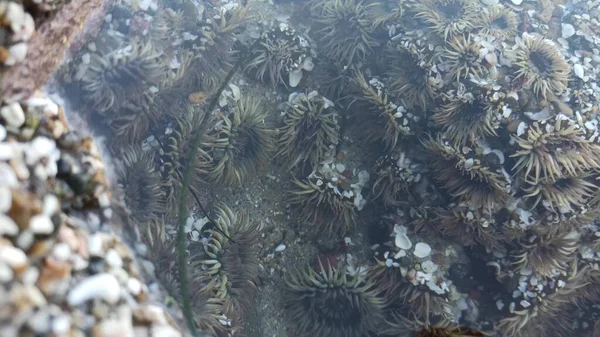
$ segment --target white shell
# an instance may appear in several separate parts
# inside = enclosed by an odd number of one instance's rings
[[[498,0],[481,0],[481,1],[484,5],[489,6],[495,5],[500,1]]]
[[[584,70],[581,64],[577,63],[575,64],[574,65],[574,72],[577,77],[581,79],[585,78],[584,77]]]
[[[562,38],[567,39],[574,35],[575,33],[575,28],[570,24],[564,24],[563,22],[562,27]]]
[[[115,276],[108,273],[101,274],[98,274],[87,278],[73,288],[69,294],[67,300],[68,304],[72,307],[77,306],[91,299],[102,299],[109,303],[114,304],[118,302],[120,298],[120,286]]]
[[[406,234],[402,233],[396,233],[395,239],[395,243],[396,247],[406,250],[410,249],[412,247],[412,243]]]
[[[426,272],[427,273],[431,273],[435,272],[438,268],[438,266],[433,262],[429,260],[424,262],[421,265],[422,270]]]
[[[290,87],[295,87],[298,85],[302,78],[302,69],[298,69],[291,71],[289,74],[289,83]]]
[[[238,100],[241,98],[241,94],[240,90],[238,86],[232,83],[230,83],[229,86],[232,92],[232,93],[234,100]]]
[[[516,5],[520,5],[521,4],[523,0],[511,0],[512,3]]]
[[[303,69],[307,71],[312,71],[314,67],[314,63],[312,59],[312,57],[308,57],[304,60],[302,68]]]
[[[415,250],[413,254],[417,257],[419,258],[423,258],[428,257],[431,253],[431,247],[426,243],[420,242],[415,245]]]

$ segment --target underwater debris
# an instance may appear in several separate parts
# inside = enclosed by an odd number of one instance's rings
[[[314,91],[307,94],[291,94],[283,119],[283,125],[280,130],[280,136],[278,142],[279,149],[276,156],[286,158],[288,168],[302,169],[307,166],[312,169],[325,159],[332,156],[339,141],[339,134],[338,115],[333,107],[333,103]]]
[[[308,267],[304,270],[289,271],[285,280],[284,306],[299,336],[361,337],[370,334],[376,334],[382,329],[382,325],[385,321],[384,316],[385,300],[380,297],[380,291],[375,283],[368,280],[359,272],[349,275],[346,267],[341,264],[335,267],[328,263],[320,260],[317,268]]]
[[[266,120],[267,112],[261,100],[255,97],[244,97],[234,103],[232,111],[218,111],[214,123],[214,128],[208,132],[206,139],[201,145],[212,159],[209,164],[208,177],[212,182],[229,186],[238,186],[254,175],[257,171],[266,166],[274,149],[274,131]]]

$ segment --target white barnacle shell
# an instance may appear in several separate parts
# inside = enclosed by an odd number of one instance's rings
[[[429,260],[422,263],[421,262],[421,267],[423,271],[427,273],[431,273],[435,272],[438,268],[438,267],[435,263],[430,260]]]
[[[302,74],[302,69],[298,69],[291,71],[289,74],[289,83],[290,87],[296,87],[300,82],[302,78],[303,72]]]
[[[395,238],[395,243],[396,247],[406,250],[410,249],[412,247],[412,243],[406,234],[397,232]]]
[[[562,33],[562,37],[563,39],[567,39],[575,35],[575,29],[573,26],[573,25],[566,23],[568,24],[563,23],[562,25],[561,23]]]
[[[575,75],[579,78],[583,80],[584,78],[584,70],[582,65],[578,63],[575,63],[573,67]]]
[[[415,245],[415,249],[413,253],[416,257],[420,258],[424,258],[429,256],[431,253],[431,248],[428,244],[423,242],[420,242]]]

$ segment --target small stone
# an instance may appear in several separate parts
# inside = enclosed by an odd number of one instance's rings
[[[11,246],[4,246],[0,248],[0,262],[3,262],[10,266],[13,270],[20,271],[24,270],[28,262],[26,254],[21,250],[15,247]]]
[[[579,78],[583,80],[584,78],[584,70],[582,65],[578,63],[577,63],[573,65],[574,73],[578,78]]]
[[[12,269],[5,263],[0,263],[0,282],[4,283],[10,281],[14,278],[14,273]]]
[[[37,215],[30,218],[29,229],[36,234],[46,235],[51,234],[54,230],[54,225],[51,220],[49,216],[45,215]]]
[[[7,66],[13,66],[25,60],[25,58],[27,54],[27,48],[28,48],[26,43],[17,43],[9,48],[8,51],[9,54],[7,59],[5,60],[4,64]]]
[[[0,141],[4,141],[6,139],[7,133],[6,128],[2,125],[0,125]]]
[[[3,214],[0,214],[0,236],[16,236],[19,232],[19,228],[18,226],[13,219]]]
[[[286,249],[286,245],[285,244],[281,244],[277,246],[275,250],[277,252],[281,252],[285,250]]]
[[[562,26],[562,38],[567,39],[575,35],[575,28],[570,24],[564,24],[564,23],[560,26]]]
[[[6,106],[5,106],[0,109],[0,114],[9,126],[18,128],[22,126],[25,122],[25,115],[23,110],[19,103],[12,103]]]
[[[0,161],[7,161],[11,160],[14,156],[14,151],[12,146],[8,143],[0,143]]]
[[[72,307],[80,305],[92,299],[101,299],[111,304],[116,304],[120,298],[120,286],[115,276],[107,273],[102,273],[90,277],[84,280],[72,289],[68,296],[67,300],[68,304]]]
[[[302,69],[298,69],[291,71],[289,74],[289,83],[290,87],[294,88],[295,87],[299,84],[302,78],[303,74],[303,73]]]
[[[127,282],[127,287],[131,294],[135,296],[139,295],[140,294],[142,290],[142,286],[139,280],[138,280],[134,278],[129,278],[129,280]]]
[[[107,264],[114,268],[118,268],[122,267],[123,263],[122,259],[119,255],[117,251],[113,249],[109,249],[106,253],[105,258]]]

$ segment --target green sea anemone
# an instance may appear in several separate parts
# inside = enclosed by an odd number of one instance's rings
[[[496,129],[500,128],[500,122],[497,116],[502,112],[502,105],[491,101],[486,93],[470,93],[462,97],[448,97],[445,103],[440,106],[432,117],[436,124],[444,128],[446,135],[456,143],[461,145],[491,136],[497,136]]]
[[[433,32],[447,40],[452,38],[457,35],[473,28],[477,22],[478,18],[478,8],[476,0],[418,0],[411,9],[415,13],[415,18],[422,20]]]
[[[206,130],[200,130],[203,118],[206,118],[206,113],[199,107],[191,105],[187,105],[183,110],[181,115],[174,120],[174,125],[164,137],[161,141],[162,148],[161,149],[160,163],[161,173],[167,184],[169,209],[176,209],[175,205],[181,186],[183,171],[187,162],[187,155],[196,132],[201,132],[206,133]],[[200,189],[206,182],[206,177],[209,171],[210,156],[205,152],[199,149],[193,168],[190,185],[190,190],[194,193],[198,193]],[[202,136],[202,139],[206,139],[206,136]]]
[[[495,217],[484,209],[470,209],[466,207],[457,205],[447,208],[440,208],[436,209],[436,220],[440,234],[453,238],[465,246],[472,246],[476,244],[480,244],[489,249],[496,249],[500,247],[502,240],[502,236],[496,228]]]
[[[554,44],[552,41],[541,37],[524,34],[522,40],[518,43],[516,51],[516,58],[513,64],[515,68],[515,81],[522,81],[524,86],[531,87],[536,96],[542,99],[553,99],[559,96],[567,90],[570,67],[558,48]]]
[[[284,306],[292,323],[295,327],[296,334],[300,336],[359,337],[378,334],[384,324],[384,309],[387,303],[380,296],[380,291],[375,284],[359,274],[349,275],[346,267],[340,265],[335,267],[328,263],[324,264],[319,260],[319,266],[315,269],[309,267],[305,270],[298,270],[288,272],[285,282]]]
[[[451,79],[457,81],[468,79],[472,76],[476,78],[481,78],[487,70],[482,61],[481,50],[481,45],[477,42],[471,40],[471,35],[463,36],[455,36],[441,52],[440,56],[443,65]]]
[[[283,119],[283,125],[280,130],[280,137],[278,143],[279,148],[276,157],[282,157],[287,160],[289,168],[299,168],[307,166],[311,169],[317,166],[321,161],[334,154],[335,148],[339,141],[339,134],[338,115],[333,108],[333,103],[314,92],[307,95],[299,94],[288,104]]]
[[[479,34],[483,36],[493,36],[502,41],[513,39],[517,32],[519,21],[517,14],[510,9],[502,5],[496,5],[490,7],[482,12],[482,20],[474,27],[479,30]]]
[[[564,231],[545,231],[533,229],[522,241],[520,251],[515,256],[515,264],[518,270],[531,269],[536,275],[545,276],[550,278],[568,270],[569,264],[576,256],[580,234],[576,230]]]
[[[274,149],[274,131],[266,120],[267,112],[261,100],[255,97],[244,97],[236,102],[230,112],[220,111],[217,115],[214,128],[208,132],[206,141],[202,141],[202,147],[206,149],[212,158],[208,174],[211,181],[229,186],[239,186],[267,165]]]
[[[162,219],[155,218],[140,224],[140,230],[142,241],[148,248],[148,258],[154,265],[155,273],[161,286],[165,288],[169,296],[177,302],[181,303],[181,292],[179,274],[177,263],[177,253],[175,244],[175,240],[167,235],[165,223]],[[224,300],[215,296],[212,291],[207,289],[204,281],[204,270],[191,268],[190,277],[190,292],[194,324],[195,322],[197,328],[208,334],[216,335],[224,332],[227,328],[219,321],[223,320],[224,306]],[[191,263],[196,262],[192,260]]]
[[[307,39],[302,36],[295,30],[287,25],[281,24],[264,34],[259,45],[251,51],[252,57],[247,65],[246,69],[255,75],[256,78],[264,82],[267,75],[270,82],[274,87],[279,84],[283,84],[287,86],[291,81],[291,72],[302,72],[304,67],[312,70],[311,48]],[[298,83],[291,83],[290,86],[294,87]]]
[[[394,149],[398,143],[402,138],[414,134],[415,130],[410,128],[411,124],[416,124],[420,119],[416,116],[412,116],[403,105],[392,102],[385,89],[382,82],[375,78],[368,82],[360,71],[356,76],[356,82],[358,87],[359,93],[355,100],[363,104],[367,113],[359,115],[359,118],[365,119],[365,131],[370,141],[381,141],[385,146],[386,150],[390,151]]]
[[[553,211],[563,213],[571,212],[575,213],[587,206],[591,199],[598,191],[598,187],[594,182],[594,178],[591,173],[587,172],[572,176],[566,175],[554,180],[540,179],[536,185],[523,186],[522,191],[527,194],[524,197],[532,208],[538,206],[541,201],[542,206]]]
[[[475,151],[467,147],[460,147],[451,145],[439,137],[435,139],[431,138],[423,142],[427,150],[427,155],[436,179],[441,185],[446,190],[454,197],[461,201],[470,202],[472,206],[477,208],[482,207],[493,210],[504,206],[509,197],[510,183],[505,175],[497,169],[487,166]]]
[[[90,102],[95,110],[101,113],[111,110],[117,112],[123,103],[128,101],[133,97],[140,95],[152,85],[158,85],[159,81],[165,70],[161,57],[161,53],[156,51],[151,45],[134,42],[130,45],[121,49],[114,50],[106,55],[95,53],[91,54],[89,66],[81,81],[85,99]]]
[[[124,202],[128,210],[135,219],[139,221],[143,221],[153,217],[166,211],[166,196],[162,179],[159,172],[155,170],[154,156],[152,152],[144,151],[140,148],[135,146],[131,146],[122,150],[120,155],[116,163],[117,187],[121,191]]]
[[[368,7],[362,1],[352,0],[314,0],[311,4],[311,11],[317,24],[317,28],[314,33],[317,43],[322,49],[328,58],[339,62],[345,66],[349,66],[363,61],[372,53],[373,49],[377,44],[377,41],[373,35],[373,29],[369,14]]]
[[[387,155],[381,158],[377,162],[377,179],[373,185],[372,190],[375,198],[382,197],[385,206],[398,206],[402,200],[407,201],[411,192],[411,186],[421,180],[420,165],[412,161],[403,151],[397,154]]]
[[[134,143],[138,143],[148,136],[151,127],[163,117],[163,112],[156,103],[155,97],[150,92],[145,92],[131,98],[120,104],[120,108],[113,118],[107,120],[108,124],[112,131],[114,139],[109,139],[113,145],[121,146]]]
[[[216,298],[223,299],[225,315],[232,320],[233,326],[237,327],[241,325],[241,320],[251,311],[253,298],[257,291],[260,270],[258,256],[258,248],[259,228],[257,222],[250,222],[247,212],[235,213],[227,206],[223,205],[216,209],[217,217],[214,224],[214,228],[208,230],[209,236],[208,243],[204,246],[205,254],[202,260],[198,262],[198,269],[205,270],[204,281],[208,281],[207,289],[214,289]]]
[[[333,180],[313,174],[303,181],[293,180],[295,188],[290,191],[291,196],[289,202],[299,208],[302,220],[310,224],[318,225],[326,232],[330,235],[337,233],[346,233],[356,225],[356,213],[357,207],[355,203],[356,194],[350,186],[350,184],[342,180]]]
[[[565,125],[569,122],[557,119],[552,127],[547,127],[536,122],[529,126],[524,137],[513,137],[518,148],[512,155],[517,161],[513,168],[514,173],[519,175],[524,180],[533,185],[537,185],[541,179],[548,181],[555,181],[564,176],[577,176],[585,171],[600,168],[600,145],[588,141],[582,137],[583,131],[575,125]]]
[[[437,90],[443,82],[443,80],[433,63],[428,51],[424,47],[420,47],[411,42],[406,43],[393,43],[386,45],[385,49],[386,61],[385,67],[386,82],[389,86],[391,94],[395,97],[402,97],[408,109],[417,108],[424,110],[434,101],[437,96]]]
[[[382,27],[388,24],[394,24],[399,23],[404,14],[405,10],[405,0],[394,0],[396,1],[379,0],[368,5],[368,12],[372,22],[373,27]]]
[[[447,320],[451,318],[450,310],[451,306],[450,302],[444,297],[432,292],[428,287],[423,285],[415,286],[411,283],[405,283],[399,293],[398,298],[401,299],[408,317],[415,323],[422,322],[427,326],[431,325],[431,320]]]

